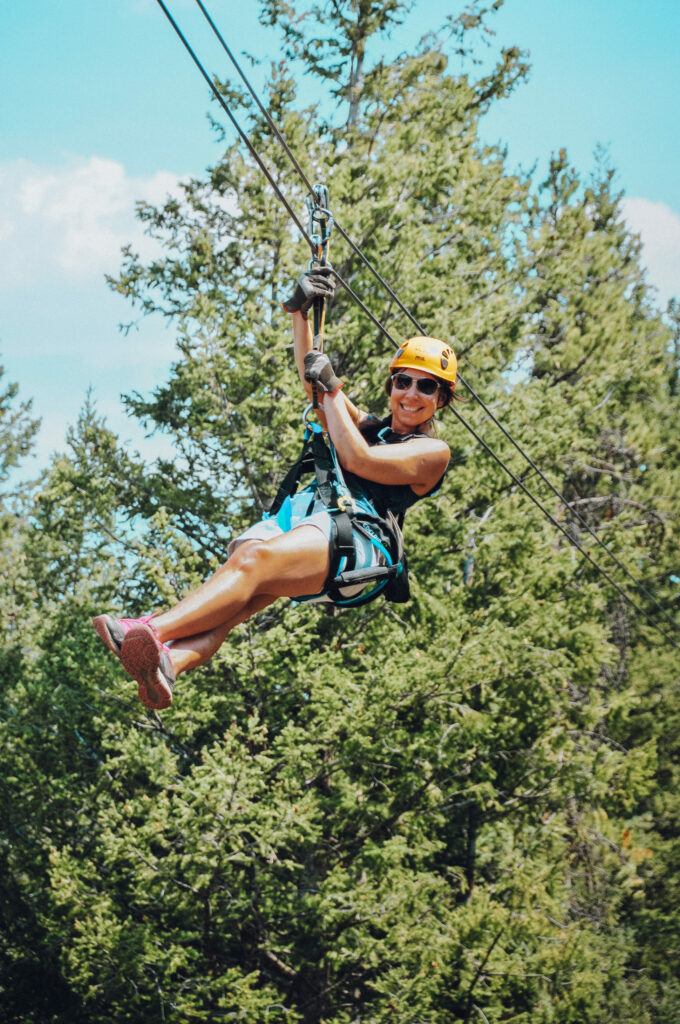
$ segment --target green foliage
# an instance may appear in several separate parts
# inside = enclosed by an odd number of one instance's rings
[[[487,33],[487,10],[480,3],[394,61],[374,60],[372,48],[411,5],[362,1],[329,5],[261,3],[262,18],[281,29],[285,47],[337,98],[337,110],[300,109],[291,67],[273,68],[267,103],[295,153],[330,185],[334,212],[429,334],[455,338],[464,375],[570,502],[552,495],[474,401],[459,405],[437,427],[452,449],[452,467],[439,493],[410,511],[405,531],[414,591],[406,607],[377,603],[343,613],[280,602],[235,631],[209,664],[179,679],[175,704],[164,715],[142,713],[131,683],[91,630],[89,617],[105,609],[129,615],[173,602],[223,562],[229,540],[265,509],[300,442],[301,398],[280,300],[308,256],[256,167],[229,143],[217,164],[160,209],[140,204],[139,215],[164,252],[148,266],[129,249],[113,286],[143,313],[165,316],[177,338],[177,360],[152,395],[128,395],[129,412],[174,440],[174,458],[149,466],[121,447],[89,402],[34,493],[3,508],[1,550],[0,740],[5,757],[0,785],[0,1021],[37,1024],[249,1021],[578,1024],[675,1022],[680,1005],[677,982],[678,714],[675,650],[614,592],[464,429],[473,426],[581,545],[658,621],[677,598],[673,498],[678,492],[677,306],[657,311],[604,158],[588,182],[558,153],[538,190],[477,137],[482,112],[519,83],[526,71],[518,48],[500,54],[492,71],[474,78],[474,32]],[[384,411],[385,342],[343,291],[330,309],[327,344],[352,398],[375,413]],[[398,339],[416,330],[335,235],[331,256],[340,273]],[[259,117],[250,112],[253,139],[297,210],[303,208],[303,191]],[[13,390],[0,405],[0,448],[12,465],[31,437],[27,408],[12,412]],[[582,519],[645,588],[640,592],[586,530]],[[247,113],[246,99],[224,82],[225,93]]]
[[[17,404],[15,400],[18,394],[18,384],[10,383],[0,393],[0,484],[5,484],[11,470],[17,467],[21,461],[31,450],[33,439],[39,428],[39,421],[31,418],[32,401]],[[0,365],[0,380],[4,375],[4,368]]]

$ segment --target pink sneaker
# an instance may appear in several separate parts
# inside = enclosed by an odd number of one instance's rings
[[[120,657],[124,668],[138,682],[138,695],[140,700],[146,707],[157,710],[165,709],[171,705],[175,676],[167,645],[161,642],[153,625],[149,622],[138,621],[127,630],[121,648]]]
[[[119,658],[123,641],[127,633],[133,626],[146,623],[152,618],[152,612],[137,619],[128,618],[118,619],[106,614],[100,615],[92,619],[93,627],[106,646]]]

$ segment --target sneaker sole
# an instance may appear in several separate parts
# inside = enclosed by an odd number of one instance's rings
[[[97,634],[110,651],[120,660],[122,643],[113,634],[111,624],[116,622],[115,618],[107,614],[103,614],[92,619],[92,625]],[[156,695],[156,703],[149,697],[147,689],[145,684],[138,683],[138,697],[145,706],[152,708],[160,707],[157,702],[160,698]]]
[[[120,658],[124,668],[138,682],[138,696],[143,705],[154,710],[163,710],[172,704],[172,684],[161,670],[161,659],[163,652],[153,630],[148,625],[142,624],[130,629],[126,635],[120,651]]]
[[[94,629],[102,641],[113,654],[120,658],[121,647],[110,633],[109,622],[112,621],[112,617],[105,614],[96,617],[92,619],[92,624]]]

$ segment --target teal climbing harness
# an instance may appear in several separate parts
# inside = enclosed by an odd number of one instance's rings
[[[335,604],[348,607],[364,604],[382,594],[391,602],[403,603],[409,600],[408,571],[401,530],[396,518],[390,511],[380,516],[366,497],[356,498],[347,486],[332,440],[326,438],[320,425],[306,420],[309,405],[304,415],[305,429],[302,451],[297,461],[286,473],[267,516],[276,517],[284,530],[290,528],[291,498],[296,494],[301,477],[306,473],[315,473],[316,486],[309,488],[309,511],[320,502],[331,518],[330,555],[330,572],[322,592]],[[355,532],[370,543],[384,559],[384,564],[356,569]],[[342,591],[358,586],[371,588],[347,597]]]

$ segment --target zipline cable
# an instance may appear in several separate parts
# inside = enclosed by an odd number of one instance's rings
[[[680,650],[680,646],[670,634],[660,627],[650,614],[636,603],[595,559],[590,554],[542,504],[539,500],[509,468],[465,419],[460,414],[453,406],[451,411],[466,427],[486,451],[502,468],[540,510],[543,514],[566,538],[571,545],[577,548],[583,556],[636,612],[642,615],[654,629],[658,632],[674,647]]]
[[[233,126],[249,151],[303,237],[311,247],[312,241],[307,232],[248,136],[242,128],[226,102],[205,69],[183,33],[172,16],[163,0],[156,0],[217,100],[229,118]],[[341,285],[378,329],[398,348],[398,344],[392,337],[387,330],[368,308],[347,282],[334,269],[333,274]]]
[[[646,611],[638,606],[630,597],[549,512],[457,411],[453,410],[457,418],[543,513],[602,575],[632,607],[668,640],[676,646],[673,640],[663,631]],[[210,88],[271,185],[304,238],[311,244],[310,239],[247,135],[243,130],[219,91],[199,60],[162,0],[157,1]],[[284,148],[309,192],[314,196],[314,189],[265,107],[261,102],[201,0],[195,0],[276,136]],[[492,420],[560,499],[584,524],[594,538],[631,578],[638,588],[646,591],[600,540],[581,516],[566,500],[518,444],[464,378],[459,373],[459,379]],[[423,329],[359,249],[336,222],[339,231],[419,331],[424,334]],[[398,348],[397,343],[337,272],[336,278],[385,336]],[[650,594],[647,595],[677,629],[676,625]]]
[[[632,582],[641,594],[651,602],[677,632],[680,627],[644,585],[612,551],[602,540],[579,511],[575,508],[545,474],[530,455],[510,433],[459,371],[458,379],[487,415],[552,492],[574,516],[612,561]],[[292,150],[251,83],[248,77],[201,0],[195,1],[268,125],[283,148],[291,163],[311,196],[315,196],[315,189]],[[421,335],[426,335],[426,331],[363,252],[356,244],[336,219],[334,225],[350,247]]]
[[[452,409],[456,417],[539,509],[543,514],[613,587],[625,601],[641,615],[674,647],[679,647],[674,639],[661,628],[646,610],[642,609],[557,520],[461,415],[457,410]],[[311,239],[246,133],[241,126],[169,11],[163,0],[156,0],[199,71],[232,124],[305,240],[311,245]],[[567,507],[572,508],[515,441],[468,383],[458,374],[459,379],[484,410],[563,502]],[[339,231],[420,332],[424,331],[389,286],[336,222]],[[346,281],[334,270],[334,276],[379,330],[398,348],[399,344],[354,292]],[[233,61],[233,56],[217,30],[200,0],[196,0]],[[286,143],[283,143],[299,171],[303,181],[314,194],[313,190]],[[269,116],[265,115],[280,141],[284,139]],[[609,555],[616,559],[594,533],[595,538]],[[675,628],[679,628],[667,615],[664,610],[660,608]],[[264,108],[257,99],[258,106],[264,113]]]

